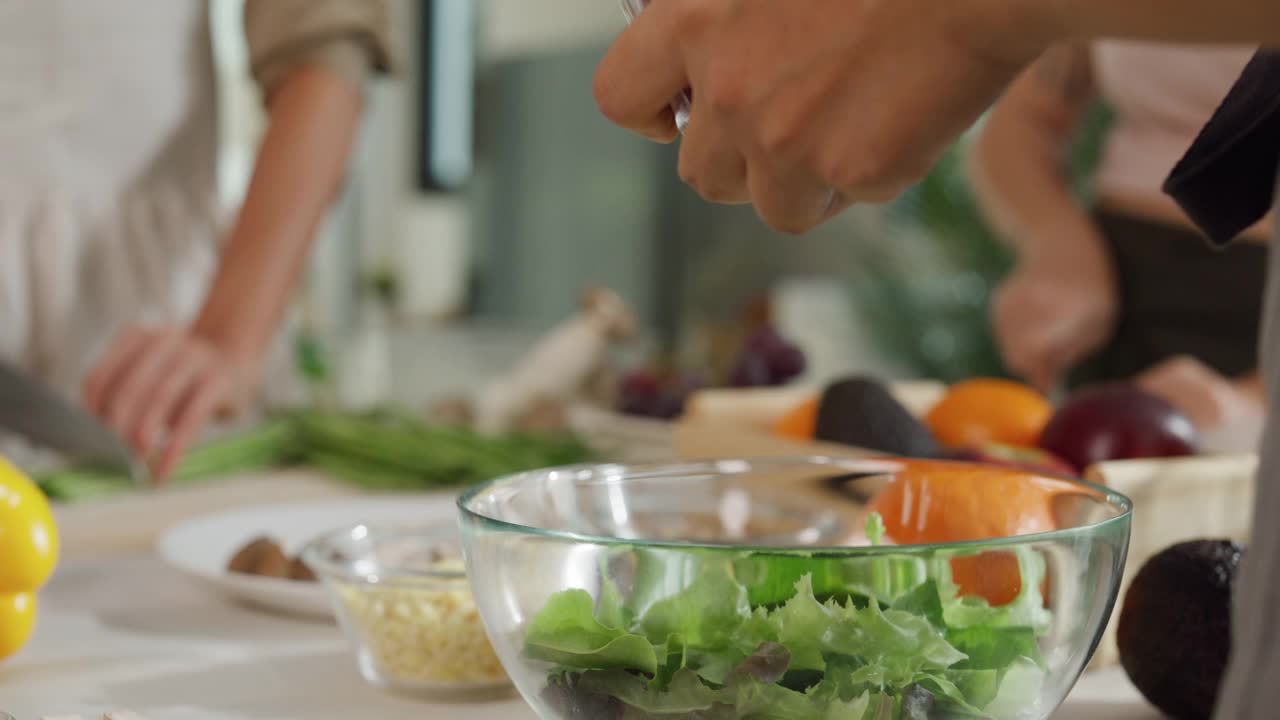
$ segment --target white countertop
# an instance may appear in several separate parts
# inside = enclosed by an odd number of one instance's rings
[[[486,703],[436,704],[397,698],[365,684],[356,670],[353,657],[336,625],[273,615],[231,603],[170,568],[148,550],[156,528],[118,516],[110,551],[92,547],[95,526],[101,528],[109,513],[93,508],[59,515],[69,555],[41,596],[39,625],[33,641],[20,654],[0,664],[0,708],[21,720],[76,714],[95,720],[110,710],[131,710],[153,720],[282,720],[286,718],[400,720],[535,720],[531,711],[517,698],[505,698]],[[1086,675],[1056,720],[1157,720],[1160,716],[1143,702],[1119,670]],[[134,517],[151,516],[153,526],[174,522],[174,515],[217,509],[212,493],[231,499],[237,490],[197,490],[181,501],[172,498],[135,501]],[[138,529],[138,540],[130,545],[119,534],[120,522]],[[314,482],[294,477],[293,490],[305,487],[317,492],[334,492]]]
[[[40,626],[29,648],[0,667],[0,708],[21,720],[33,720],[48,715],[80,714],[95,720],[108,710],[128,709],[154,720],[381,719],[533,720],[533,713],[518,699],[482,704],[436,706],[393,697],[364,683],[337,625],[272,615],[228,602],[175,572],[150,555],[68,562],[42,597]]]

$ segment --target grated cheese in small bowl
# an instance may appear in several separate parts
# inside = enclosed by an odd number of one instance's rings
[[[361,673],[368,682],[401,693],[426,696],[493,698],[508,692],[511,684],[487,637],[466,577],[454,523],[430,526],[373,527],[361,525],[331,533],[312,542],[303,552],[303,560],[327,584],[341,624],[353,643]]]

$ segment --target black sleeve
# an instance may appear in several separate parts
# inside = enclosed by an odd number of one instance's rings
[[[1280,51],[1261,51],[1251,62],[1185,157],[1178,163],[1164,187],[1215,245],[1225,245],[1263,218],[1272,207],[1280,165]]]

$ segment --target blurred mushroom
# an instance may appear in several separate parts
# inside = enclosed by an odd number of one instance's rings
[[[481,392],[474,406],[476,429],[488,433],[506,432],[540,400],[568,401],[580,393],[595,371],[604,365],[611,344],[636,333],[636,318],[622,299],[608,288],[596,287],[583,292],[579,311],[544,336],[519,362],[510,374],[493,382]]]

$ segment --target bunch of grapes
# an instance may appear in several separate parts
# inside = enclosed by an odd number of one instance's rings
[[[730,387],[739,388],[774,387],[785,385],[803,374],[807,366],[807,359],[802,350],[782,337],[776,330],[767,327],[756,331],[748,340],[730,375],[729,382]]]
[[[782,386],[799,377],[807,368],[807,359],[802,350],[782,337],[775,329],[764,327],[752,334],[748,339],[722,385],[734,388],[757,388]],[[662,376],[652,370],[639,369],[626,376],[621,384],[619,408],[626,415],[669,420],[682,416],[688,398],[695,392],[707,386],[705,376],[699,372],[681,370]]]
[[[645,368],[631,372],[623,381],[620,390],[620,409],[624,414],[642,417],[670,420],[680,417],[684,412],[687,400],[692,394],[706,386],[700,374],[684,371],[674,373],[664,381],[654,372]]]

